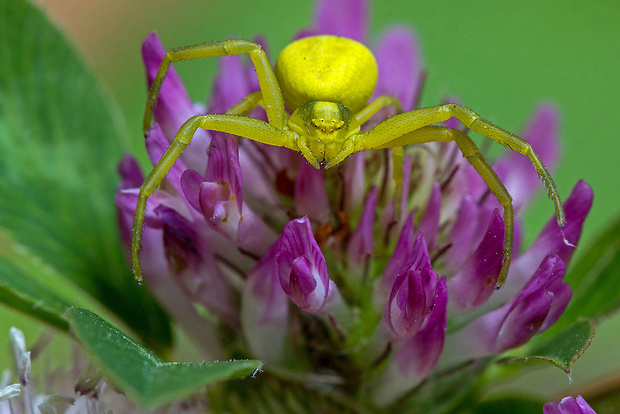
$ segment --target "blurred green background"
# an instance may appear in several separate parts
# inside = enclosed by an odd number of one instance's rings
[[[372,2],[369,25],[371,43],[386,26],[396,24],[410,26],[418,36],[427,77],[422,100],[423,105],[437,105],[446,95],[456,96],[483,116],[511,131],[518,132],[540,102],[553,102],[562,114],[563,157],[553,175],[562,196],[566,197],[577,180],[583,179],[595,189],[595,202],[578,250],[585,251],[594,237],[620,213],[618,206],[620,133],[616,124],[620,118],[620,28],[620,3],[612,0],[577,1],[573,0],[501,2],[486,0],[452,2],[389,0]],[[133,138],[126,147],[145,159],[140,129],[146,94],[143,68],[140,57],[140,43],[149,31],[156,30],[167,48],[232,37],[254,38],[257,34],[266,36],[272,57],[300,30],[311,23],[315,7],[312,1],[240,0],[183,0],[175,2],[160,0],[109,0],[105,2],[66,0],[40,0],[41,5],[67,33],[120,106]],[[594,343],[575,367],[571,385],[565,373],[555,368],[548,368],[529,374],[509,385],[510,389],[559,396],[568,388],[577,387],[588,380],[620,371],[617,343],[620,338],[620,318],[616,316],[598,328]],[[176,64],[193,99],[204,102],[217,66],[215,60]],[[551,202],[541,195],[526,215],[526,242],[530,242],[554,211]],[[1,308],[0,338],[11,324],[30,329],[35,337],[38,330],[26,318]]]

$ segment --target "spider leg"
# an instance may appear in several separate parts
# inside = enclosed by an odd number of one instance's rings
[[[496,287],[500,288],[505,282],[510,265],[513,251],[514,227],[512,198],[499,178],[481,154],[471,138],[459,130],[435,126],[426,126],[408,133],[392,141],[385,143],[377,148],[389,148],[394,145],[400,148],[405,145],[433,142],[446,142],[453,141],[457,144],[463,155],[483,179],[504,210],[504,224],[505,228],[503,254],[503,263],[498,278]]]
[[[559,195],[553,179],[540,159],[528,142],[478,116],[475,112],[468,108],[457,104],[447,104],[433,107],[419,109],[397,115],[384,121],[372,129],[358,134],[362,142],[356,145],[356,150],[381,148],[388,147],[400,146],[401,137],[415,130],[435,123],[444,121],[452,117],[459,119],[466,127],[479,133],[515,151],[527,156],[534,167],[546,188],[549,196],[554,201],[557,222],[562,228],[565,223],[565,215]]]
[[[261,120],[234,114],[208,114],[193,116],[181,126],[173,141],[144,182],[139,191],[132,233],[131,251],[134,275],[138,282],[142,282],[142,276],[139,258],[139,253],[141,242],[141,235],[144,222],[147,199],[157,188],[165,178],[171,168],[184,150],[190,143],[192,138],[199,127],[208,130],[222,132],[244,137],[265,144],[289,148],[298,151],[294,136],[291,132],[285,131]],[[260,95],[255,93],[248,96],[231,110],[243,112],[251,111],[260,100]]]
[[[161,86],[171,63],[181,61],[212,57],[243,54],[248,53],[255,67],[269,122],[277,128],[282,129],[286,124],[286,117],[281,90],[272,67],[265,53],[258,44],[238,39],[233,39],[220,42],[215,42],[172,49],[167,51],[152,84],[148,98],[143,121],[143,130],[145,137],[150,128],[153,107],[155,106]]]
[[[258,91],[248,95],[236,104],[226,112],[226,114],[233,115],[238,115],[247,116],[253,110],[258,106],[262,106],[262,91]]]
[[[402,107],[400,101],[396,98],[392,96],[386,95],[382,95],[373,100],[357,113],[355,115],[356,120],[361,124],[366,122],[375,114],[382,109],[386,107],[391,106],[395,108],[398,113],[402,113]]]

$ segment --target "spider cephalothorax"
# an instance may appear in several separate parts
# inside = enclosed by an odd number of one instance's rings
[[[361,126],[373,115],[387,106],[394,107],[400,112],[400,104],[395,97],[380,96],[368,102],[374,91],[377,80],[377,67],[373,54],[363,45],[347,38],[325,35],[299,39],[285,48],[278,58],[275,72],[260,45],[243,40],[230,40],[168,50],[153,81],[146,108],[143,127],[145,136],[150,127],[152,110],[171,62],[226,55],[248,54],[256,70],[261,91],[250,94],[224,114],[209,114],[192,116],[178,131],[173,142],[140,188],[132,235],[132,259],[136,280],[142,279],[139,257],[140,241],[147,199],[164,179],[169,170],[187,146],[198,128],[229,133],[269,145],[284,147],[300,152],[315,167],[331,168],[353,153],[369,149],[397,148],[418,143],[454,141],[466,158],[484,180],[503,208],[505,230],[502,268],[497,283],[498,288],[504,283],[510,265],[513,249],[513,213],[512,200],[505,187],[469,137],[460,130],[432,125],[456,117],[468,128],[528,157],[544,183],[555,205],[558,224],[563,226],[565,218],[558,192],[549,173],[529,143],[481,118],[469,108],[455,104],[447,104],[400,113],[380,123],[372,129],[361,131]],[[267,114],[268,122],[247,116],[256,106],[262,106]],[[402,151],[393,151],[394,163],[402,163]],[[402,176],[395,175],[397,187],[402,181]]]
[[[345,106],[337,103],[324,101],[314,101],[304,104],[296,109],[289,119],[288,126],[300,136],[295,138],[297,145],[304,156],[316,169],[322,166],[329,168],[339,163],[342,159],[355,151],[353,137],[360,131],[360,125],[350,110]]]

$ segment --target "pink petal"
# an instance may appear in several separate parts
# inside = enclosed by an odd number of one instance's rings
[[[256,264],[248,274],[243,290],[241,307],[242,315],[242,327],[245,339],[248,343],[254,357],[269,361],[281,361],[284,357],[284,346],[288,328],[289,311],[288,306],[289,300],[282,288],[276,269],[275,256],[279,248],[276,242],[269,250]]]
[[[365,43],[367,34],[368,8],[367,2],[363,0],[319,0],[316,5],[315,22],[315,34],[329,34],[349,38]]]
[[[224,113],[244,98],[253,91],[251,87],[250,79],[239,54],[235,56],[225,56],[219,58],[219,70],[214,83],[210,101],[208,113]]]
[[[238,210],[241,210],[243,202],[243,187],[241,171],[239,163],[239,158],[237,141],[236,137],[229,134],[217,133],[213,138],[209,150],[209,161],[205,176],[206,181],[226,183],[231,192],[231,196],[236,200]]]
[[[455,272],[463,266],[469,257],[474,247],[472,242],[478,223],[478,207],[470,195],[465,195],[461,200],[460,206],[455,219],[448,239],[453,244],[446,253],[449,269]]]
[[[377,188],[373,186],[367,198],[359,221],[348,243],[347,248],[348,266],[359,270],[373,254],[374,242],[374,237],[373,228],[376,210],[378,193]]]
[[[300,216],[306,216],[320,223],[325,223],[331,216],[331,211],[328,198],[325,189],[323,172],[313,167],[305,160],[301,162],[295,182],[295,202],[296,214]]]
[[[439,183],[435,181],[423,215],[420,222],[420,227],[419,231],[424,235],[429,250],[432,250],[435,246],[438,237],[440,216],[441,212],[441,188]]]
[[[141,186],[144,181],[144,176],[136,159],[132,156],[126,153],[122,158],[118,165],[117,170],[122,180],[118,187],[118,191],[122,190],[141,187]]]
[[[303,310],[312,313],[320,313],[330,294],[330,282],[324,257],[313,235],[308,217],[290,221],[284,228],[278,244],[278,251],[276,255],[276,267],[283,290],[290,296],[291,300]]]
[[[485,236],[462,269],[448,283],[450,290],[450,295],[453,299],[451,303],[459,313],[472,311],[485,302],[494,293],[497,280],[502,263],[503,255],[504,222],[496,209],[492,216]]]
[[[394,358],[398,361],[400,369],[405,377],[412,377],[423,378],[431,372],[436,366],[443,349],[447,324],[447,315],[446,311],[448,300],[448,293],[445,276],[440,279],[437,289],[433,310],[424,328],[416,335],[401,344],[395,354]]]
[[[196,230],[198,225],[185,219],[174,210],[161,205],[157,209],[157,213],[164,224],[163,231],[164,250],[173,276],[191,300],[201,304],[222,321],[233,327],[238,326],[238,318],[237,311],[231,300],[231,288],[218,270],[215,261],[215,257],[208,245],[200,236]]]
[[[383,94],[394,96],[399,99],[404,111],[414,110],[414,105],[417,100],[423,78],[422,73],[417,39],[408,28],[392,28],[383,33],[376,49],[376,55],[379,71],[379,76],[375,95]]]
[[[413,221],[413,213],[409,213],[401,232],[393,252],[385,268],[381,277],[380,292],[377,296],[382,308],[386,302],[397,277],[408,261],[414,244]]]

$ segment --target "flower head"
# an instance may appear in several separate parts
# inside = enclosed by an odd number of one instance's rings
[[[165,182],[148,201],[142,252],[145,282],[205,354],[221,358],[241,354],[265,360],[265,370],[278,366],[295,377],[318,378],[349,397],[369,389],[365,398],[378,405],[388,405],[421,383],[441,364],[496,354],[523,344],[555,322],[567,305],[572,290],[562,279],[568,262],[576,245],[593,197],[589,187],[580,181],[566,203],[567,224],[562,230],[551,220],[531,248],[516,255],[505,289],[494,291],[502,261],[504,229],[500,206],[476,171],[461,156],[455,143],[431,144],[405,149],[402,190],[398,195],[391,179],[395,168],[388,156],[379,151],[356,154],[332,171],[315,170],[300,154],[223,134],[200,131],[169,173]],[[416,38],[408,29],[396,28],[385,32],[375,48],[380,73],[375,95],[396,95],[405,111],[415,108],[423,76]],[[156,121],[145,144],[154,164],[184,120],[205,110],[191,101],[173,68],[164,81],[154,114]],[[207,112],[222,112],[259,88],[254,70],[238,57],[223,57]],[[315,25],[299,35],[334,34],[366,41],[366,5],[364,1],[342,0],[346,16],[334,21],[330,2],[319,1]],[[521,155],[510,153],[496,161],[496,170],[515,200],[516,211],[520,213],[537,189],[536,173]],[[553,106],[540,106],[523,135],[549,166],[557,159],[557,115]],[[124,158],[119,169],[123,178],[116,197],[122,233],[127,239],[142,175],[131,158]],[[149,85],[165,53],[155,33],[145,39],[143,54]],[[473,312],[478,316],[447,334],[447,320]],[[370,127],[394,113],[386,108],[369,121]],[[202,305],[214,318],[202,318],[191,304]],[[250,116],[266,119],[264,110],[258,108]],[[456,345],[467,347],[468,353],[452,352]],[[459,128],[452,119],[445,126]]]

